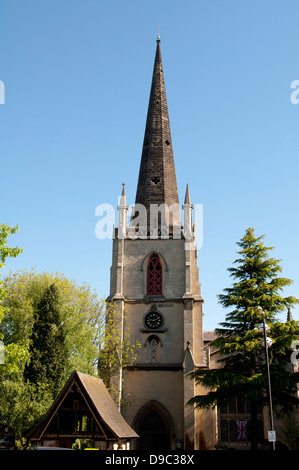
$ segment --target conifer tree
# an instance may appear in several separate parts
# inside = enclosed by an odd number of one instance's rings
[[[65,345],[65,334],[63,325],[61,321],[59,309],[59,291],[53,283],[45,292],[38,305],[36,315],[36,319],[33,327],[30,348],[30,362],[25,369],[25,378],[30,382],[34,384],[48,384],[49,388],[53,394],[53,398],[59,391],[62,384],[63,386],[65,368],[67,359],[67,351]]]
[[[280,261],[270,257],[269,253],[274,247],[266,247],[263,242],[263,236],[256,238],[254,228],[248,228],[243,238],[237,243],[240,248],[238,252],[239,257],[234,261],[234,266],[228,269],[234,281],[232,287],[224,289],[224,293],[219,296],[219,302],[226,308],[230,309],[225,320],[216,331],[218,337],[211,344],[220,353],[219,365],[218,369],[196,370],[192,375],[196,382],[211,390],[205,395],[195,396],[189,403],[202,408],[221,407],[234,397],[240,397],[249,400],[251,412],[251,449],[257,449],[257,410],[268,404],[267,375],[265,359],[265,350],[262,340],[262,335],[257,327],[262,323],[264,314],[266,322],[270,329],[268,333],[273,342],[269,351],[272,395],[274,408],[277,413],[289,413],[299,402],[295,393],[299,379],[298,374],[292,371],[290,357],[291,353],[290,349],[292,340],[299,337],[299,322],[295,321],[280,322],[277,318],[278,314],[293,306],[299,300],[292,296],[282,297],[281,292],[285,286],[291,285],[292,281],[279,275],[283,269],[279,266]],[[259,310],[258,306],[262,306],[264,313]]]

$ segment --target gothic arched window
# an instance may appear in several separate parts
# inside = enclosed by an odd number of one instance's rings
[[[156,338],[153,338],[150,342],[150,361],[153,362],[157,362],[158,360],[158,342]]]
[[[160,350],[161,344],[159,338],[156,336],[152,336],[148,338],[147,343],[147,361],[151,363],[155,363],[159,362],[160,358]]]
[[[152,255],[148,264],[147,271],[147,295],[152,296],[158,295],[162,295],[162,266],[160,261],[157,255]]]

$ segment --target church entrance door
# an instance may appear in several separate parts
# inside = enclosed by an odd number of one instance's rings
[[[162,411],[151,405],[141,410],[137,422],[136,431],[140,437],[137,441],[137,450],[171,450],[171,431],[169,417],[160,412]]]

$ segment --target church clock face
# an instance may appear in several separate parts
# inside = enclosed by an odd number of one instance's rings
[[[158,329],[162,326],[163,320],[162,316],[160,313],[152,311],[145,316],[145,323],[146,327],[152,330]]]

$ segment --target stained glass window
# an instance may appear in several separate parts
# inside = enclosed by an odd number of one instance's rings
[[[157,255],[152,255],[152,256],[149,262],[147,270],[147,295],[152,296],[158,295],[162,295],[162,266],[160,261]]]

